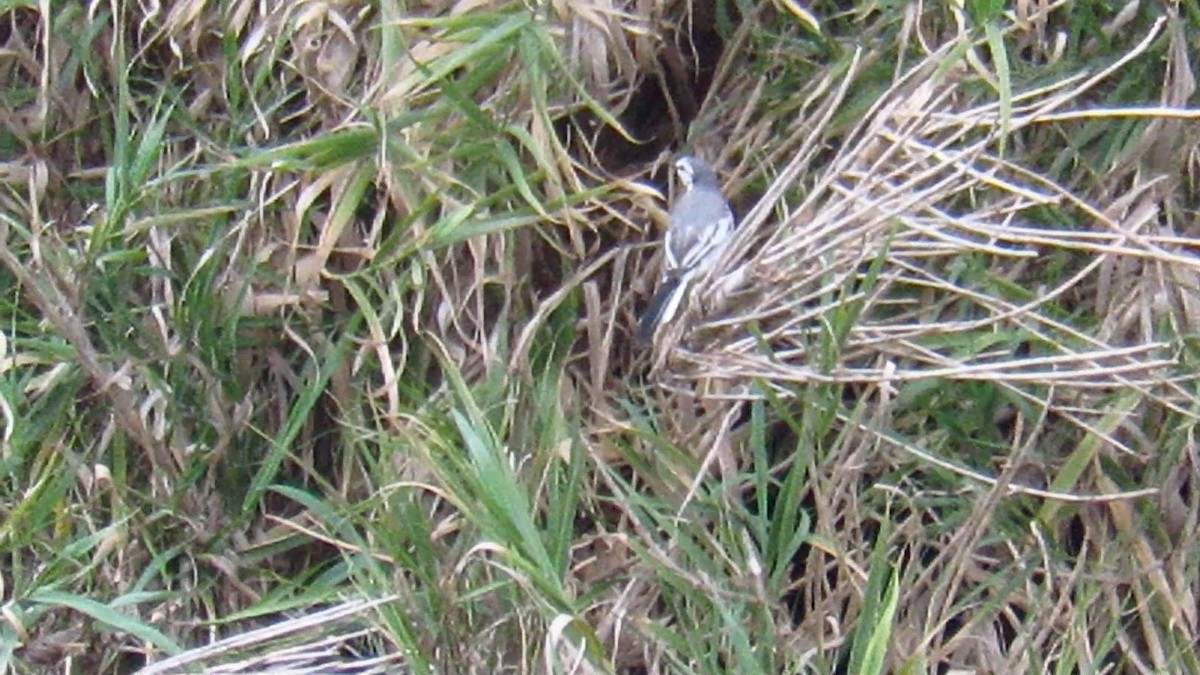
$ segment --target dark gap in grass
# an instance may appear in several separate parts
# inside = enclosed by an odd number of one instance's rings
[[[1076,513],[1066,521],[1061,544],[1064,552],[1069,558],[1074,559],[1078,557],[1082,551],[1084,543],[1088,538],[1087,531],[1087,526],[1084,522],[1080,514]]]
[[[711,86],[725,46],[721,24],[728,24],[731,31],[741,19],[734,6],[728,5],[723,8],[728,15],[719,16],[717,3],[702,2],[691,5],[690,16],[679,21],[680,33],[665,39],[652,72],[641,72],[629,103],[617,118],[634,142],[626,138],[616,130],[603,125],[590,113],[586,112],[564,118],[557,123],[556,132],[562,141],[571,147],[570,136],[578,134],[581,140],[590,144],[601,167],[610,172],[619,173],[628,167],[643,165],[667,149],[678,149],[688,136],[687,128],[696,118]]]
[[[327,389],[320,398],[312,413],[312,423],[313,431],[312,444],[313,470],[332,484],[342,485],[347,477],[335,475],[341,453],[339,449],[343,447],[342,428],[339,422],[344,416],[340,409],[346,404],[337,400],[332,389]]]
[[[1003,612],[998,613],[993,625],[997,627],[999,631],[1000,642],[1004,647],[1005,651],[1014,644],[1020,634],[1028,613],[1018,603],[1008,603],[1006,606],[1012,616],[1010,620],[1009,613]],[[1040,584],[1040,579],[1034,582]]]

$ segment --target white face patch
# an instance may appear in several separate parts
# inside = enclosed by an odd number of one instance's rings
[[[693,168],[690,158],[681,158],[676,161],[674,165],[681,181],[686,189],[690,189],[693,183]]]

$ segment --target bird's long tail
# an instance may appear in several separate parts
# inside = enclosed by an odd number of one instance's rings
[[[664,281],[653,297],[649,307],[640,320],[636,338],[641,343],[647,343],[651,341],[654,335],[657,325],[665,319],[670,319],[677,310],[685,288],[686,275],[680,275]]]

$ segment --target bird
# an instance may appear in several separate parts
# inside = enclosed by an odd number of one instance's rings
[[[674,166],[684,190],[670,210],[668,228],[664,238],[664,263],[659,287],[640,323],[637,336],[640,342],[649,342],[653,337],[657,326],[673,317],[687,293],[690,281],[698,274],[711,268],[732,237],[735,226],[735,219],[732,210],[722,194],[715,171],[699,157],[684,155],[675,159]]]

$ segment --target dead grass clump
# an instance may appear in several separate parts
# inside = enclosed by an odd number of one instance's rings
[[[936,75],[943,51],[896,85],[842,143],[842,151],[795,206],[781,199],[788,185],[813,170],[814,147],[803,148],[771,184],[764,199],[743,222],[734,248],[709,282],[702,320],[674,332],[677,341],[663,344],[669,376],[721,380],[738,385],[731,393],[748,394],[751,381],[775,383],[782,394],[794,384],[812,381],[857,382],[881,386],[926,378],[991,380],[1021,389],[1026,382],[1053,388],[1067,401],[1088,392],[1129,388],[1186,405],[1193,401],[1165,369],[1176,363],[1165,337],[1110,328],[1115,316],[1142,315],[1148,327],[1175,316],[1164,299],[1129,305],[1130,295],[1112,293],[1114,268],[1131,267],[1128,280],[1153,267],[1183,279],[1197,273],[1192,240],[1162,233],[1152,207],[1128,208],[1154,185],[1133,190],[1112,205],[1098,206],[996,154],[1005,133],[1017,133],[1084,94],[1103,74],[1084,82],[1069,80],[1014,100],[1012,115],[1006,122],[995,105],[957,110],[960,71]],[[1100,307],[1106,328],[1088,332],[1067,320],[1067,314]],[[827,335],[837,342],[838,362],[826,365],[813,350]],[[1056,263],[1079,267],[1071,276],[1046,284],[1046,265]],[[991,333],[990,344],[966,345],[966,341]]]
[[[1197,329],[1193,299],[1200,260],[1177,190],[1186,182],[1178,164],[1188,152],[1166,152],[1200,113],[1179,107],[1102,107],[1103,90],[1164,35],[1180,46],[1177,24],[1162,19],[1129,50],[1099,70],[1016,91],[1001,74],[999,101],[978,104],[978,80],[992,76],[963,35],[908,68],[850,125],[841,113],[877,55],[860,48],[838,76],[814,83],[789,124],[756,105],[768,88],[731,79],[718,83],[718,97],[746,99],[748,106],[723,117],[717,134],[729,137],[726,166],[738,166],[728,188],[735,196],[759,178],[763,195],[743,219],[734,245],[693,294],[689,313],[661,333],[654,360],[656,377],[668,400],[706,400],[719,427],[700,429],[681,418],[687,444],[729,479],[759,462],[753,428],[730,448],[726,432],[746,422],[738,407],[759,400],[806,420],[832,410],[827,426],[791,434],[797,461],[808,461],[813,529],[824,543],[798,551],[790,597],[802,646],[820,653],[853,638],[829,617],[871,619],[875,597],[858,589],[879,551],[887,551],[899,575],[893,662],[1016,672],[1032,667],[1025,650],[1035,644],[1039,654],[1093,652],[1148,668],[1169,668],[1199,631],[1193,597],[1172,548],[1158,540],[1163,522],[1135,507],[1169,489],[1178,514],[1195,496],[1168,477],[1195,473],[1194,451],[1167,428],[1189,435],[1200,417],[1193,353],[1183,338]],[[1133,118],[1145,123],[1106,173],[1061,170],[1063,149],[1045,144],[1063,125],[1088,120],[1118,123]],[[1186,57],[1176,56],[1164,78],[1164,102],[1182,107],[1191,93]],[[1126,594],[1154,598],[1155,610],[1118,620],[1118,607],[1133,611]],[[1095,587],[1099,602],[1070,594],[1093,591],[1094,575],[1119,575],[1125,583]]]

